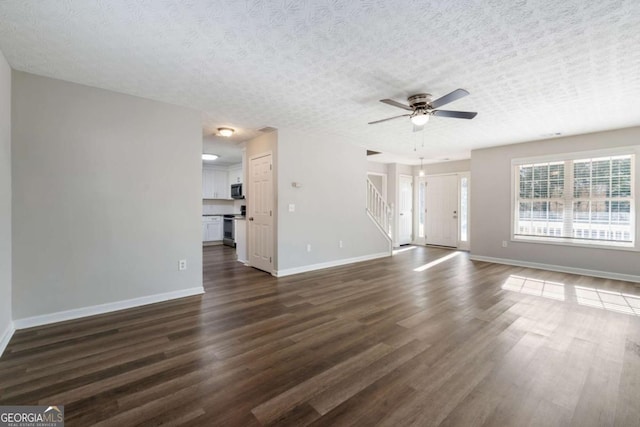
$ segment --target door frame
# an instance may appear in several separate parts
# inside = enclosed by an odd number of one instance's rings
[[[276,174],[276,170],[273,152],[270,150],[259,153],[249,156],[247,160],[246,176],[246,185],[248,198],[246,198],[247,204],[247,218],[251,211],[250,207],[253,201],[252,191],[253,192],[251,176],[252,176],[252,161],[259,158],[267,156],[271,156],[272,174],[271,180],[272,208],[272,217],[271,240],[272,246],[271,250],[272,256],[271,271],[266,272],[276,276],[277,256],[276,228],[277,226],[276,184],[275,180]],[[247,256],[247,266],[251,266],[251,245],[250,230],[251,226],[247,224],[246,240]]]
[[[457,202],[458,214],[457,235],[458,235],[456,248],[462,250],[470,250],[470,228],[471,208],[470,199],[471,201],[470,171],[460,171],[458,172],[451,172],[447,173],[431,174],[420,177],[419,175],[414,176],[415,183],[414,188],[414,211],[418,214],[419,206],[419,194],[421,182],[426,182],[428,178],[432,177],[457,175]],[[461,211],[462,202],[461,195],[461,182],[463,178],[467,178],[467,241],[461,241],[461,215]],[[414,229],[414,239],[413,244],[420,245],[426,245],[426,239],[424,237],[419,237],[419,215],[415,214],[413,223]],[[425,225],[426,223],[426,213],[425,215]]]
[[[415,214],[415,180],[414,175],[398,173],[397,190],[397,204],[394,210],[394,215],[397,221],[397,231],[396,235],[397,237],[395,240],[394,245],[398,246],[402,244],[410,244],[413,242],[415,234],[414,222]],[[403,177],[409,179],[411,187],[411,214],[412,218],[411,223],[411,232],[408,243],[400,243],[400,231],[401,227],[400,220],[400,204],[401,182]]]

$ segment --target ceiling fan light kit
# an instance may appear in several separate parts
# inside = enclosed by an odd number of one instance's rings
[[[457,89],[452,92],[440,98],[433,100],[431,94],[426,93],[416,94],[408,97],[409,106],[390,99],[379,100],[380,102],[409,111],[410,113],[371,122],[368,124],[375,124],[391,120],[402,117],[410,117],[411,122],[417,126],[424,126],[429,120],[430,116],[447,117],[453,118],[472,119],[478,114],[474,112],[435,110],[437,108],[469,95],[469,92],[463,89]]]
[[[426,111],[424,112],[415,113],[415,114],[411,116],[411,121],[414,125],[419,126],[424,126],[429,120],[429,115]]]

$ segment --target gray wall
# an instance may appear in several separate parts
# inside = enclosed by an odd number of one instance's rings
[[[368,172],[372,172],[388,174],[388,165],[384,163],[377,162],[371,161],[367,161],[367,168]]]
[[[382,253],[389,250],[388,242],[366,214],[366,190],[367,162],[365,150],[348,143],[337,141],[331,137],[279,129],[278,137],[278,270],[282,270],[327,262]],[[291,202],[296,205],[296,212],[288,212],[288,206]],[[302,183],[302,188],[292,188],[291,182]],[[306,245],[311,243],[312,251],[307,253]],[[339,248],[339,240],[343,240],[343,248]]]
[[[638,263],[639,256],[637,252],[591,248],[573,247],[534,243],[510,242],[511,230],[511,159],[516,158],[574,152],[635,145],[640,144],[640,127],[511,145],[472,151],[471,166],[471,249],[472,255],[548,264],[599,271],[636,275],[640,274]],[[640,174],[636,172],[635,187],[637,196],[640,186]],[[502,240],[510,241],[507,248],[501,248]],[[640,203],[636,200],[636,219],[640,210]],[[640,227],[636,228],[636,241],[638,241]],[[637,218],[635,223],[640,224]]]
[[[382,195],[384,195],[386,191],[383,187],[384,176],[380,175],[368,175],[368,178],[371,182],[377,191]]]
[[[13,308],[16,319],[198,287],[202,287],[201,206],[201,116],[197,111],[80,85],[13,71],[13,128],[12,132],[13,188]],[[188,261],[187,271],[177,271],[180,258]]]
[[[0,51],[0,340],[11,324],[12,318],[11,298],[12,276],[11,260],[12,256],[11,243],[11,201],[12,197],[11,182],[11,69]]]
[[[437,163],[427,164],[423,166],[426,175],[434,175],[451,173],[464,172],[468,172],[471,168],[471,164],[470,160],[459,160],[457,161],[452,161]],[[414,175],[417,176],[419,175],[420,167],[419,165],[414,167]]]

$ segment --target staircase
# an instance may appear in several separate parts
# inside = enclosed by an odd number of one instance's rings
[[[391,227],[392,209],[376,188],[374,184],[367,178],[367,213],[372,220],[386,237],[391,245],[392,239],[392,231]]]

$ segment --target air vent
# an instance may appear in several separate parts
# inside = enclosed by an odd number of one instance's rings
[[[258,132],[264,133],[268,133],[278,130],[275,128],[267,126],[257,130],[259,131]]]
[[[381,152],[379,152],[371,150],[367,150],[366,153],[367,156],[375,155],[377,154],[381,154]]]

